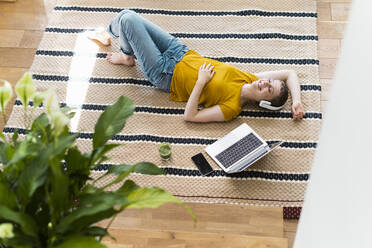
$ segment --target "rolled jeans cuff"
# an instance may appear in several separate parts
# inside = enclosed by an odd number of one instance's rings
[[[134,52],[131,53],[126,51],[121,48],[120,47],[121,52],[128,56],[133,56],[134,54]]]
[[[111,24],[107,26],[106,31],[112,38],[118,38],[119,36],[120,35],[116,35],[112,32],[111,28]]]

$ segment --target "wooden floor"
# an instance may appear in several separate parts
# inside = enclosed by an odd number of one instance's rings
[[[184,211],[180,208],[168,205],[156,210],[146,210],[140,213],[131,210],[114,222],[112,232],[117,234],[123,240],[125,230],[126,240],[134,240],[132,244],[114,244],[109,241],[110,247],[142,247],[146,245],[153,247],[203,247],[208,245],[212,247],[259,247],[286,247],[288,237],[288,246],[292,247],[294,237],[296,232],[297,220],[281,220],[281,209],[275,208],[261,208],[219,205],[213,206],[206,204],[190,204],[199,218],[198,226],[194,227],[189,217],[184,215]],[[31,66],[35,52],[42,37],[42,33],[48,22],[48,16],[52,10],[55,0],[19,0],[14,3],[0,2],[0,78],[5,79],[14,84]],[[319,75],[322,86],[322,110],[324,114],[342,42],[342,37],[346,26],[351,0],[318,0],[318,33],[319,37],[318,54],[320,62],[319,69]],[[220,218],[227,212],[234,213],[228,218]],[[195,231],[202,234],[196,236]],[[138,236],[145,237],[138,240]]]

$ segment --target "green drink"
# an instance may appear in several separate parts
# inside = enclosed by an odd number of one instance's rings
[[[160,154],[160,158],[161,157],[163,161],[168,161],[170,159],[171,153],[171,147],[169,143],[164,142],[160,144],[158,149]]]

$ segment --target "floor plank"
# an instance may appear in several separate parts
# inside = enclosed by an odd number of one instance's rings
[[[0,2],[0,11],[1,13],[8,12],[12,12],[33,13],[38,13],[45,14],[44,2],[43,1],[45,0],[16,0],[16,1],[12,3],[6,2]]]
[[[286,219],[288,220],[284,220],[284,230],[287,232],[296,232],[298,225],[298,220],[294,219]]]
[[[348,14],[350,11],[351,4],[349,3],[332,3],[331,6],[331,10],[332,20],[335,21],[347,21],[348,17]]]
[[[340,43],[338,39],[319,39],[318,42],[318,57],[321,58],[338,58],[340,50]]]
[[[343,38],[343,34],[345,30],[346,26],[346,22],[341,22],[331,21],[333,22],[327,21],[319,21],[318,24],[318,33],[319,39],[341,39]]]
[[[1,13],[0,24],[0,29],[31,30],[44,30],[47,24],[47,19],[45,14],[43,13],[37,13],[15,12],[3,12]]]
[[[0,67],[10,67],[25,68],[29,68],[32,64],[36,49],[26,48],[0,48]]]
[[[328,101],[329,99],[332,83],[333,79],[320,79],[320,81],[322,89],[321,100],[324,101]]]
[[[20,48],[38,48],[38,46],[41,40],[43,35],[43,31],[33,31],[27,30],[25,31],[21,41],[19,45]]]
[[[0,47],[18,47],[20,44],[23,36],[25,32],[24,30],[16,30],[0,29]]]
[[[330,3],[318,3],[317,7],[318,13],[318,21],[330,21],[331,19],[331,12]]]
[[[4,67],[0,67],[0,79],[4,79],[8,81],[13,85],[19,80],[26,71],[28,71],[28,68],[14,68]]]
[[[288,247],[293,247],[293,244],[295,239],[296,231],[297,233],[298,220],[292,219],[288,220],[284,220],[284,237],[288,238]]]
[[[322,119],[324,120],[327,114],[327,111],[328,101],[324,100],[326,101],[321,101],[321,105]]]
[[[319,61],[319,77],[322,79],[332,79],[334,75],[336,69],[337,61],[339,59],[333,58],[321,58]]]
[[[236,248],[241,247],[247,248],[260,247],[285,248],[288,248],[288,242],[286,238],[268,237],[263,237],[239,235],[229,234],[203,233],[192,232],[176,231],[141,230],[126,229],[109,229],[110,234],[116,238],[116,242],[106,238],[104,239],[104,243],[111,247],[111,244],[124,245],[133,245],[133,247],[210,247],[219,248],[232,247]]]
[[[297,232],[285,232],[284,234],[285,236],[288,240],[288,247],[291,248],[293,247],[295,239],[296,233]]]
[[[217,204],[187,203],[194,212],[198,219],[196,225],[192,220],[189,214],[181,206],[173,204],[168,204],[156,209],[147,209],[141,210],[129,209],[117,216],[111,227],[114,228],[125,228],[163,230],[192,231],[236,234],[260,236],[283,237],[283,227],[282,208],[243,206]],[[101,226],[105,226],[109,220],[105,220],[100,223]]]

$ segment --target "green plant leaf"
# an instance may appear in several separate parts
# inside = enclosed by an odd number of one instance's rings
[[[135,164],[135,168],[134,172],[142,174],[151,175],[163,175],[165,174],[164,170],[158,167],[154,164],[149,162],[142,162]]]
[[[65,129],[70,121],[70,119],[61,111],[54,111],[48,115],[51,119],[54,133],[55,136],[59,136]]]
[[[37,233],[38,227],[32,217],[23,213],[18,212],[14,211],[3,205],[0,205],[0,219],[5,220],[12,221],[20,225],[22,231],[26,234],[33,237],[37,237]]]
[[[131,203],[126,208],[134,208],[138,209],[149,208],[156,208],[166,203],[174,203],[181,204],[190,214],[196,222],[196,218],[192,210],[188,206],[184,205],[182,201],[175,197],[171,194],[159,188],[154,187],[152,188],[141,188],[131,192],[127,198]]]
[[[95,248],[107,248],[107,246],[106,246],[95,239],[95,238],[82,235],[76,235],[69,237],[61,244],[53,247],[58,248],[80,248],[84,247]]]
[[[113,180],[102,188],[103,189],[105,189],[109,187],[122,181],[131,173],[135,170],[136,166],[134,164],[133,166],[129,165],[124,165],[125,164],[121,165],[117,165],[117,167],[116,169],[112,169],[116,172],[113,174],[118,174],[118,176]],[[121,170],[120,174],[119,171],[119,170]]]
[[[90,236],[99,236],[101,237],[109,235],[109,234],[105,228],[103,228],[96,226],[92,226],[94,227],[90,227],[85,230],[84,229],[84,234]]]
[[[100,159],[108,152],[117,147],[121,145],[119,144],[105,144],[105,145],[98,147],[96,151],[95,151],[93,155],[92,162],[90,163],[94,164]]]
[[[0,84],[1,82],[2,84],[0,87],[0,111],[4,113],[5,115],[5,108],[8,102],[11,100],[13,93],[11,84],[8,81],[4,80],[0,80]]]
[[[107,188],[124,180],[130,173],[135,172],[142,174],[155,175],[161,175],[165,174],[163,170],[155,165],[149,162],[141,162],[134,165],[131,165],[123,164],[111,166],[107,172],[103,175],[97,179],[96,178],[95,182],[101,179],[110,174],[114,174],[119,176],[115,178],[115,179],[103,187],[103,189]]]
[[[46,235],[48,234],[48,224],[50,221],[50,209],[46,201],[46,198],[45,187],[39,187],[35,192],[30,200],[29,204],[27,205],[26,212],[28,215],[33,216],[33,218],[37,220],[37,223],[40,229],[39,234]]]
[[[93,194],[97,192],[102,192],[102,190],[101,189],[96,187],[91,184],[86,184],[82,190],[81,192],[84,194]]]
[[[13,144],[16,146],[18,142],[17,143],[18,139],[19,135],[18,136],[18,131],[16,128],[15,130],[12,137]]]
[[[50,191],[48,194],[48,204],[50,208],[50,212],[52,217],[52,223],[55,223],[64,213],[65,209],[72,204],[69,193],[69,177],[61,171],[63,170],[61,164],[59,160],[57,160],[50,165],[50,172],[48,180],[50,185]]]
[[[122,173],[123,172],[125,172],[131,170],[133,167],[133,165],[124,164],[120,164],[118,165],[110,166],[109,171],[108,169],[107,174],[114,174],[118,175]]]
[[[44,105],[48,115],[49,115],[55,112],[59,112],[60,110],[60,106],[58,102],[58,98],[56,93],[56,89],[54,88],[50,88],[45,91],[44,92],[45,96],[43,101],[43,105]]]
[[[89,160],[90,160],[89,156],[84,155],[80,153],[79,149],[75,147],[71,147],[68,151],[65,157],[66,165],[66,173],[68,174],[71,193],[73,198],[76,198],[78,194],[79,194],[89,178],[91,172],[89,166]]]
[[[73,222],[72,226],[68,227],[68,229],[65,233],[80,233],[86,229],[100,221],[104,220],[105,219],[110,218],[117,214],[119,211],[112,208],[108,208],[110,209],[100,211],[96,213],[89,215],[83,216]],[[122,207],[118,205],[117,207]]]
[[[70,119],[71,119],[75,116],[76,112],[68,112],[70,113],[66,113],[66,116]]]
[[[33,107],[35,108],[39,107],[42,102],[43,102],[46,96],[46,93],[44,92],[35,92],[33,96]]]
[[[48,117],[45,113],[43,113],[37,117],[33,122],[31,128],[31,132],[36,133],[46,133],[46,128],[47,130],[48,125],[50,125]]]
[[[17,206],[17,201],[16,196],[13,191],[10,190],[10,187],[3,182],[0,181],[0,205],[3,205],[9,208],[14,210]]]
[[[32,248],[36,246],[35,240],[36,239],[23,233],[19,228],[16,227],[15,226],[13,231],[15,235],[12,239],[9,239],[5,240],[5,244],[11,247],[18,248]],[[1,245],[1,241],[0,243]]]
[[[65,152],[67,148],[68,148],[73,144],[76,139],[78,135],[79,134],[71,134],[73,135],[63,136],[58,138],[57,140],[57,144],[54,149],[52,155],[55,156],[60,155],[60,154]]]
[[[56,227],[56,231],[59,233],[64,233],[70,230],[77,232],[100,220],[111,217],[119,211],[114,209],[114,206],[126,206],[128,203],[127,199],[121,195],[113,192],[107,192],[104,191],[91,194],[80,195],[79,202],[78,208],[65,217],[60,221]]]
[[[75,210],[78,211],[76,212],[83,211],[82,213],[93,211],[95,211],[99,209],[108,209],[116,205],[121,205],[129,203],[123,196],[114,192],[108,191],[96,191],[95,193],[89,194],[84,194],[80,196],[79,201],[79,207],[83,208],[88,207],[86,208],[90,208],[85,210],[79,209]],[[97,206],[98,208],[95,210],[92,209]]]
[[[65,158],[67,167],[67,172],[69,175],[77,173],[78,174],[90,175],[90,169],[88,166],[89,158],[85,157],[76,147],[73,147],[69,149]]]
[[[167,192],[162,189],[154,187],[155,188],[141,188],[132,192],[128,197],[128,200],[131,202],[128,208],[136,208],[140,209],[145,208],[156,208],[160,206],[165,203],[170,203],[168,202],[182,204],[182,201],[175,197],[171,194]]]
[[[131,169],[132,169],[132,165],[122,164],[120,165],[110,166],[107,172],[96,179],[94,180],[93,184],[94,184],[98,181],[107,176],[111,174],[115,174],[118,175],[123,172],[125,172]]]
[[[140,188],[138,185],[136,185],[134,181],[130,180],[126,180],[125,182],[116,192],[126,197],[133,191],[136,190]]]
[[[7,167],[7,165],[9,161],[9,159],[7,151],[9,145],[6,144],[2,142],[0,142],[0,163],[1,163],[5,166],[3,167]]]
[[[1,131],[0,136],[0,137],[5,143],[6,141],[6,140],[5,136]]]
[[[46,172],[48,168],[49,149],[45,151],[41,151],[38,156],[31,160],[30,161],[21,173],[19,177],[18,183],[16,188],[16,192],[21,202],[23,207],[25,208],[33,194],[37,189],[39,187],[44,184],[47,178]]]
[[[12,159],[9,162],[9,164],[14,164],[26,157],[29,156],[36,156],[39,150],[41,149],[40,144],[30,142],[30,141],[26,139],[19,143],[19,144],[16,148],[13,155]]]
[[[32,80],[32,76],[31,73],[28,72],[27,71],[17,83],[15,86],[15,91],[18,97],[19,97],[23,104],[25,109],[27,108],[29,99],[33,96],[36,91],[35,87]]]
[[[93,135],[93,148],[96,149],[104,144],[116,134],[122,130],[125,125],[127,119],[133,114],[135,106],[133,104],[132,100],[126,97],[121,96],[113,105],[107,107],[101,115],[98,120],[95,126],[95,131]]]

